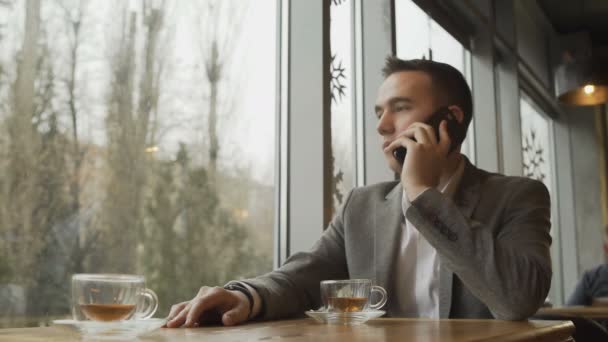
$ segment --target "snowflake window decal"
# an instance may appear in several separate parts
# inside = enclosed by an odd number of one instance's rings
[[[523,168],[524,176],[544,182],[546,178],[546,175],[544,171],[546,161],[543,156],[544,154],[544,150],[539,141],[535,130],[532,128],[523,136]]]
[[[331,100],[336,103],[340,100],[345,96],[345,92],[346,86],[344,83],[346,81],[345,68],[342,64],[342,61],[336,61],[336,56],[335,54],[331,56],[330,73],[331,80],[330,81],[330,88]]]

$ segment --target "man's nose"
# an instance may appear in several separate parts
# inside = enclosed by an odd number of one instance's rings
[[[389,113],[384,112],[378,121],[377,126],[377,130],[380,135],[389,135],[393,134],[394,130],[394,126]]]

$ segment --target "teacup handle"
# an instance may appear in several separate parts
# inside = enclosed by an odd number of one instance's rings
[[[371,293],[377,292],[381,294],[381,298],[378,302],[374,304],[370,304],[370,308],[376,310],[381,308],[386,304],[387,300],[387,293],[385,289],[383,287],[374,285],[371,289]]]
[[[135,318],[140,319],[147,319],[152,317],[155,313],[158,307],[158,298],[154,291],[145,288],[140,295],[144,301],[144,305],[140,308],[139,305],[137,311],[135,314]]]

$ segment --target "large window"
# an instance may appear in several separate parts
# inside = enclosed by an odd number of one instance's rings
[[[557,190],[555,184],[556,179],[553,136],[553,123],[549,117],[523,90],[520,95],[520,108],[522,139],[523,176],[542,181],[549,191],[551,198],[551,206],[552,228],[550,232],[553,239],[551,249],[553,268],[553,276],[550,297],[551,301],[558,305],[562,303],[562,285],[561,240],[559,222],[557,212]]]
[[[69,280],[72,273],[91,272],[137,273],[145,275],[148,287],[156,291],[161,301],[157,316],[167,315],[170,304],[193,297],[201,285],[220,285],[231,279],[259,274],[272,269],[273,246],[275,133],[276,0],[124,1],[120,0],[44,1],[26,0],[0,3],[0,213],[0,327],[39,325],[69,313]]]
[[[457,40],[444,29],[411,0],[395,0],[395,24],[396,28],[397,56],[403,59],[428,59],[448,64],[462,72],[471,87],[471,67],[470,52]],[[466,137],[461,148],[461,152],[469,157],[471,161],[475,162],[474,135],[474,124],[472,120]]]

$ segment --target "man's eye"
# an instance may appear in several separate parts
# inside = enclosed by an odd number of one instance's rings
[[[398,106],[400,107],[395,107],[395,111],[398,112],[405,110],[409,110],[410,108],[406,106]]]

